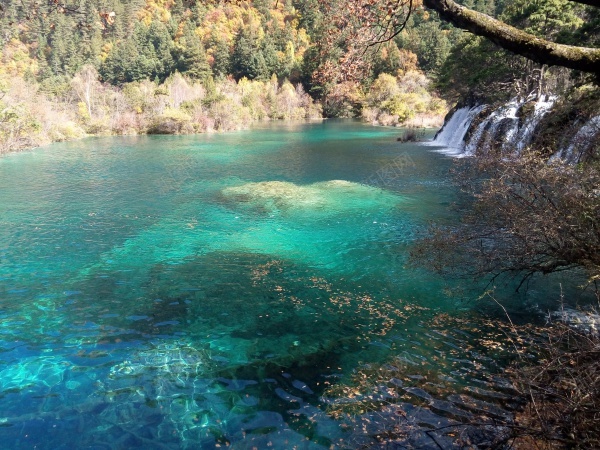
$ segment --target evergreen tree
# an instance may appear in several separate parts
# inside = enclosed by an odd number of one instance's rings
[[[279,59],[277,54],[277,50],[273,39],[270,34],[265,34],[265,35],[261,42],[260,51],[263,57],[265,65],[264,72],[260,74],[260,78],[266,78],[270,77],[274,73],[283,78],[283,72],[285,68],[279,66]]]
[[[81,54],[83,64],[89,63],[97,66],[99,62],[99,57],[102,44],[102,40],[100,24],[98,20],[99,14],[93,1],[89,0],[85,0],[82,7],[83,14],[79,26],[81,33],[80,45],[77,52]]]
[[[512,0],[506,7],[502,13],[501,18],[509,23],[537,36],[547,39],[551,39],[560,42],[564,42],[568,40],[568,36],[575,30],[582,26],[584,22],[582,18],[583,6],[567,0],[547,0],[543,2],[538,1],[520,0]]]
[[[147,27],[140,23],[135,28],[133,37],[119,42],[112,50],[101,66],[99,73],[104,80],[113,84],[119,84],[146,79],[163,81],[174,70],[174,62],[170,52],[171,40],[164,25],[153,26]]]
[[[151,78],[158,78],[162,82],[172,73],[175,67],[175,62],[172,55],[173,41],[171,36],[168,31],[167,27],[162,23],[154,20],[147,29],[147,33],[146,37],[148,44],[143,47],[153,50],[148,54],[149,58],[154,57],[155,70]]]
[[[183,34],[181,41],[183,48],[177,62],[177,68],[181,73],[185,73],[192,78],[202,80],[211,75],[211,70],[204,47],[198,36],[194,32],[194,27],[192,23],[188,21],[184,27]]]
[[[48,44],[49,51],[48,62],[53,74],[58,75],[64,75],[73,74],[77,68],[78,58],[77,46],[76,44],[77,36],[72,33],[73,25],[71,18],[62,14],[52,13],[50,19],[53,23],[53,30],[49,37]]]
[[[373,76],[376,77],[381,73],[396,74],[398,70],[402,68],[402,61],[400,51],[394,40],[381,46],[374,60],[373,67]]]
[[[190,7],[191,13],[191,19],[196,25],[200,25],[204,20],[208,11],[207,5],[203,2],[192,2],[192,5]]]
[[[231,62],[230,51],[229,47],[227,43],[224,39],[216,39],[211,42],[210,47],[212,51],[213,64],[212,65],[212,71],[215,77],[220,78],[224,77],[231,73]]]
[[[185,8],[182,0],[175,0],[171,9],[171,15],[174,22],[177,23],[181,20],[185,11]]]
[[[0,46],[2,46],[13,38],[18,37],[18,29],[15,25],[18,21],[18,9],[16,3],[11,2],[6,5],[2,7],[4,8],[0,11]]]
[[[125,38],[129,29],[131,17],[127,15],[124,4],[120,2],[116,2],[108,12],[115,12],[114,19],[112,24],[108,24],[104,32],[105,37],[106,37],[114,42],[119,41]]]
[[[417,35],[415,52],[419,59],[420,67],[427,72],[436,72],[444,62],[450,52],[451,44],[441,27],[439,21],[429,20],[420,25],[416,30]]]
[[[272,4],[272,0],[254,0],[253,3],[254,8],[256,8],[260,14],[262,23],[264,24],[272,19],[271,12]]]
[[[232,73],[238,80],[244,77],[251,79],[269,79],[269,69],[265,60],[257,35],[257,31],[248,27],[241,30],[236,39],[231,59],[231,65]]]
[[[300,26],[308,31],[312,36],[318,33],[322,23],[323,18],[323,14],[321,10],[321,5],[318,0],[294,0],[293,4],[300,14]]]

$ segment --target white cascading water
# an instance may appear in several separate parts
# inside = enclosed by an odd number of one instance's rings
[[[466,134],[475,116],[485,108],[485,104],[473,107],[465,107],[458,109],[444,125],[434,138],[435,139],[428,144],[444,148],[438,151],[455,156],[461,156],[465,145],[464,140]]]
[[[533,104],[533,112],[522,121],[516,114],[529,100],[523,101],[513,100],[492,112],[487,119],[480,123],[472,134],[469,142],[465,144],[465,154],[473,156],[478,147],[484,151],[490,150],[494,142],[501,141],[504,154],[520,154],[525,147],[530,144],[535,130],[540,121],[551,109],[556,99],[554,96],[546,100],[540,99]]]
[[[512,100],[493,111],[473,129],[473,119],[487,106],[464,107],[457,110],[438,133],[430,145],[444,147],[438,151],[457,157],[471,156],[475,154],[477,149],[489,150],[495,142],[502,142],[502,150],[507,153],[518,154],[531,142],[535,130],[540,121],[551,109],[556,99],[554,96],[550,98],[537,100],[533,106],[533,112],[523,120],[516,115],[525,103],[529,103],[532,99],[522,100]],[[466,134],[471,130],[469,139],[465,141]]]
[[[545,100],[539,99],[534,106],[534,113],[526,119],[524,124],[520,129],[515,142],[517,153],[520,154],[525,147],[530,144],[533,138],[535,129],[541,120],[552,108],[558,97],[552,96]]]
[[[511,136],[515,133],[515,127],[518,127],[518,119],[516,114],[521,104],[512,101],[495,110],[484,120],[479,124],[473,133],[470,140],[465,143],[464,153],[470,156],[474,155],[479,145],[485,151],[489,150],[497,136],[498,129],[503,121],[510,121],[510,127],[508,130]]]
[[[600,116],[595,116],[585,122],[569,142],[568,146],[562,148],[554,157],[561,158],[570,163],[577,163],[596,135],[600,134]]]

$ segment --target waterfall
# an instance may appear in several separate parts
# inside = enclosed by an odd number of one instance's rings
[[[568,146],[561,148],[561,150],[555,154],[553,158],[561,158],[570,163],[577,163],[585,152],[593,144],[594,138],[600,134],[600,116],[595,116],[584,123],[569,141]]]
[[[464,147],[464,139],[475,116],[481,112],[485,107],[485,105],[470,107],[464,107],[457,110],[455,112],[436,135],[433,141],[428,144],[430,145],[444,147],[438,151],[456,156],[460,156]]]
[[[545,100],[541,99],[536,102],[534,106],[534,111],[532,115],[526,118],[525,122],[520,130],[516,140],[516,151],[520,154],[525,147],[530,144],[533,139],[535,129],[542,119],[552,108],[557,99],[554,95]]]
[[[508,132],[504,134],[514,135],[518,126],[518,119],[516,115],[520,105],[516,101],[512,101],[495,110],[484,120],[480,123],[471,135],[471,139],[465,144],[464,153],[469,156],[474,155],[479,145],[486,151],[491,148],[498,135],[498,130],[501,124],[504,124],[503,129]]]
[[[478,148],[484,152],[490,150],[495,145],[500,145],[504,154],[520,154],[525,147],[531,143],[536,128],[542,119],[551,109],[556,99],[554,96],[546,100],[541,99],[532,104],[533,110],[523,119],[522,109],[531,101],[520,101],[515,99],[493,111],[488,117],[477,126],[465,146],[465,154],[473,156]]]
[[[429,145],[444,147],[438,151],[457,157],[472,156],[478,151],[485,152],[498,147],[506,154],[520,154],[525,147],[531,143],[535,130],[542,119],[551,109],[556,99],[555,96],[547,99],[541,99],[534,102],[530,99],[514,99],[492,111],[477,124],[473,123],[474,119],[485,109],[486,105],[460,108],[453,114]]]

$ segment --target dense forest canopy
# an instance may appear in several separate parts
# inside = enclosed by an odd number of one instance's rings
[[[3,48],[14,51],[17,46],[34,61],[27,69],[39,79],[73,74],[85,64],[92,64],[99,70],[103,80],[115,84],[148,79],[162,81],[175,71],[195,77],[233,75],[238,79],[244,76],[250,79],[269,79],[272,74],[321,89],[322,73],[338,69],[347,80],[355,71],[360,79],[366,74],[358,66],[368,65],[371,80],[383,71],[391,73],[401,67],[402,60],[416,54],[422,69],[433,76],[462,34],[441,21],[430,10],[438,12],[444,19],[538,61],[558,64],[572,58],[583,70],[596,71],[600,50],[581,47],[597,45],[599,20],[597,8],[585,6],[583,1],[466,0],[463,6],[449,0],[425,0],[425,9],[419,0],[386,1],[356,0],[221,1],[203,2],[176,0],[91,0],[59,2],[52,0],[10,0],[0,10]]]
[[[64,2],[32,0],[10,0],[0,11],[0,90],[5,93],[2,102],[2,141],[11,140],[0,151],[9,151],[53,140],[72,139],[84,133],[103,133],[190,132],[236,129],[254,120],[327,116],[355,116],[364,113],[371,121],[393,124],[422,117],[421,125],[434,116],[436,125],[446,110],[445,103],[433,94],[432,77],[448,53],[449,39],[434,17],[414,16],[411,34],[380,45],[361,56],[362,76],[341,80],[325,76],[329,67],[342,67],[348,52],[349,34],[333,41],[332,10],[340,11],[345,2],[323,2],[314,0],[193,2],[178,0],[116,0]],[[375,105],[374,95],[368,94],[371,84],[384,74],[394,79],[386,93],[390,95]],[[59,117],[68,127],[47,122]]]
[[[3,136],[22,135],[49,131],[28,112],[27,102],[44,103],[25,98],[24,92],[36,92],[52,103],[61,105],[71,121],[89,133],[168,132],[181,132],[236,127],[222,118],[228,102],[238,105],[233,123],[266,118],[292,118],[315,116],[361,116],[375,123],[395,125],[399,123],[438,124],[432,117],[442,117],[448,106],[435,92],[452,101],[467,95],[501,98],[560,90],[585,81],[590,76],[564,69],[547,69],[546,65],[511,54],[487,40],[452,26],[447,20],[468,29],[463,16],[477,11],[545,42],[579,48],[599,45],[600,9],[570,0],[465,0],[462,7],[448,1],[388,0],[228,0],[203,2],[184,0],[7,0],[0,10],[0,90],[5,93],[3,100]],[[176,75],[184,77],[187,93],[166,101]],[[61,139],[76,134],[75,127],[51,139]],[[155,116],[165,117],[170,126],[155,124]],[[442,8],[462,8],[458,15]],[[35,88],[17,89],[23,83],[33,84]],[[319,108],[308,106],[312,100]]]

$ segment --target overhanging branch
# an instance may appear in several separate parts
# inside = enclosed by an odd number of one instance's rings
[[[488,39],[501,47],[539,63],[550,65],[555,65],[600,75],[600,49],[572,46],[559,44],[539,38],[486,15],[464,7],[451,0],[424,0],[424,5],[438,12],[441,18],[450,22],[456,26]],[[570,0],[588,4],[588,0]],[[598,4],[589,0],[589,4],[594,3]]]

